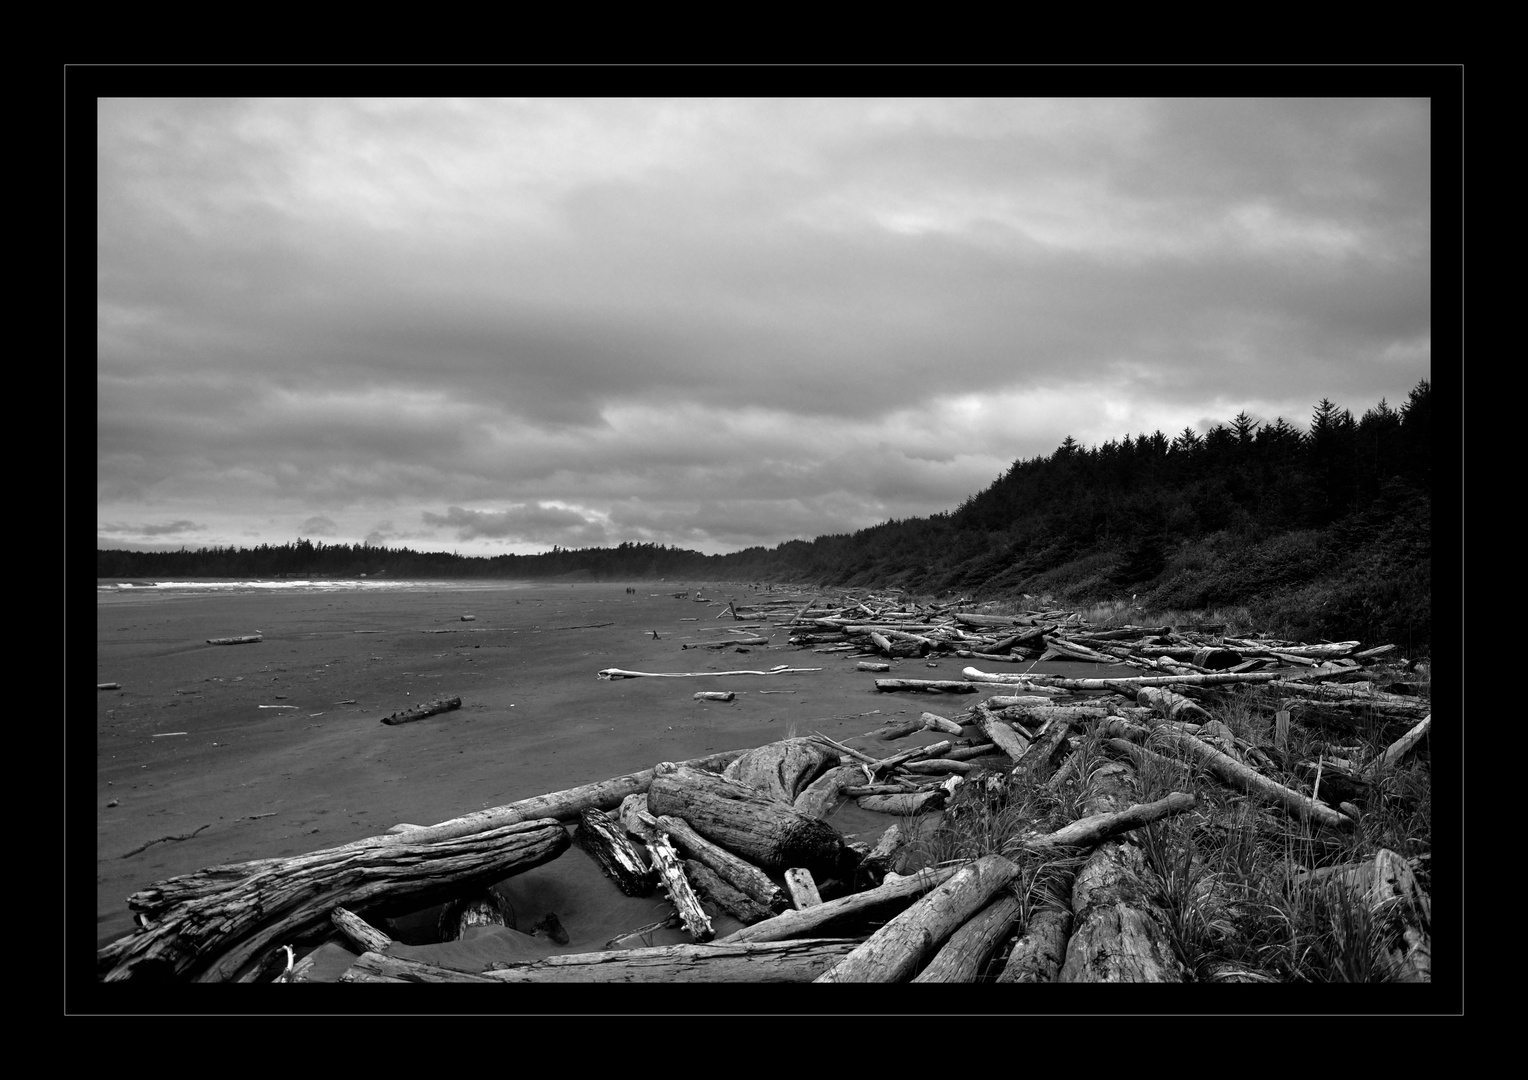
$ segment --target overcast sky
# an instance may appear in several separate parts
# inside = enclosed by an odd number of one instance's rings
[[[97,110],[97,529],[100,548],[361,542],[486,554],[657,541],[714,554],[951,510],[1020,459],[1050,454],[1068,434],[1086,446],[1143,432],[1206,428],[1242,412],[1305,426],[1323,396],[1359,415],[1383,397],[1396,406],[1431,369],[1431,122],[1425,99],[832,99],[100,100]]]

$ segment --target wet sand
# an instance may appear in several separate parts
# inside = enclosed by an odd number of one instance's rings
[[[952,716],[971,703],[967,696],[878,693],[855,655],[794,648],[762,619],[716,619],[729,599],[743,605],[796,595],[738,585],[706,588],[707,604],[673,597],[688,585],[650,582],[425,589],[409,592],[152,595],[97,593],[97,683],[120,682],[121,689],[96,691],[96,868],[97,948],[134,931],[127,896],[161,879],[215,865],[300,854],[384,833],[396,823],[432,824],[477,810],[677,761],[817,732],[854,745],[887,747],[859,737],[886,722],[932,710]],[[405,954],[477,971],[488,961],[590,951],[669,912],[663,897],[625,898],[576,845],[555,861],[500,883],[516,911],[521,931],[480,930],[465,942],[429,945],[434,908],[392,926]],[[599,680],[604,667],[657,672],[765,670],[782,664],[823,670],[788,675]],[[849,804],[829,820],[850,837],[872,842],[894,819]],[[682,649],[682,645],[754,625],[771,643],[742,650]],[[896,661],[892,676],[958,679],[963,660]],[[380,718],[427,701],[456,695],[461,708],[393,727]],[[569,937],[565,945],[522,932],[548,912],[555,912]],[[330,944],[318,953],[320,977],[336,977],[352,955]],[[209,645],[205,639],[258,632],[259,644]],[[734,690],[732,703],[694,701],[700,690]],[[656,945],[689,940],[677,929],[652,935]],[[942,737],[925,731],[895,744],[901,749]],[[737,926],[724,917],[716,923],[719,937]]]

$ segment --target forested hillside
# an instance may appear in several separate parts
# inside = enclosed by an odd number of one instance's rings
[[[1424,379],[1398,409],[1382,400],[1359,417],[1325,399],[1316,405],[1307,431],[1282,419],[1262,424],[1243,413],[1201,435],[1189,428],[1171,438],[1157,431],[1083,448],[1069,438],[1050,455],[1021,461],[950,513],[888,522],[861,531],[712,556],[651,543],[480,558],[374,546],[312,543],[160,553],[98,551],[98,577],[327,575],[336,576],[557,578],[571,575],[598,580],[677,578],[794,581],[813,584],[903,588],[916,593],[996,597],[1029,593],[1080,603],[1132,596],[1146,609],[1192,611],[1233,605],[1245,607],[1269,628],[1302,640],[1349,638],[1398,643],[1414,653],[1426,650],[1431,634],[1431,484],[1430,385]]]

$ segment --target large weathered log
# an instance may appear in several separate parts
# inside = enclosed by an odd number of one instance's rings
[[[341,847],[290,858],[212,868],[158,884],[129,897],[129,905],[147,919],[150,926],[99,951],[98,968],[108,982],[157,975],[212,983],[237,980],[273,942],[296,940],[325,923],[333,908],[342,904],[355,910],[417,908],[447,899],[464,889],[487,884],[552,860],[571,844],[566,829],[554,820],[539,820],[427,845],[400,843],[371,848]]]
[[[814,981],[822,983],[906,982],[937,947],[1019,875],[1019,868],[1001,855],[989,855],[963,866],[949,879],[885,925],[836,965]]]
[[[1192,736],[1162,731],[1155,737],[1181,750],[1226,782],[1246,792],[1271,800],[1282,807],[1292,816],[1302,821],[1312,821],[1325,826],[1342,829],[1352,828],[1355,824],[1352,818],[1270,779]]]
[[[380,976],[385,981],[524,983],[620,983],[665,984],[691,982],[714,983],[775,983],[810,982],[853,949],[855,941],[817,938],[765,943],[726,943],[688,944],[554,956],[532,961],[500,962],[482,974],[470,975],[416,962],[402,962],[384,954],[364,954],[340,980],[344,982],[373,981],[365,976]]]
[[[817,777],[836,763],[836,756],[818,742],[810,738],[795,738],[780,741],[750,750],[731,763],[722,773],[725,778],[744,784],[777,801],[791,805]]]
[[[1165,921],[1153,898],[1156,891],[1154,877],[1139,847],[1122,839],[1099,844],[1078,873],[1072,888],[1071,906],[1074,913],[1074,929],[1067,944],[1066,959],[1057,979],[1062,982],[1183,982],[1188,974],[1174,953]],[[1084,806],[1094,817],[1117,813],[1133,798],[1134,782],[1129,766],[1113,761],[1095,771],[1090,781],[1093,795]]]
[[[648,865],[640,853],[613,819],[601,810],[586,807],[580,814],[580,823],[574,836],[626,896],[649,896],[657,885],[658,877],[656,870]]]
[[[249,643],[258,643],[262,641],[261,635],[247,635],[243,636],[206,639],[207,644],[220,645],[229,645]]]
[[[391,714],[381,719],[382,724],[397,725],[414,721],[446,711],[454,710],[461,706],[461,698],[458,696],[437,700]]]
[[[646,793],[655,772],[649,769],[618,777],[475,812],[431,826],[401,828],[396,826],[387,835],[356,842],[357,846],[372,846],[396,842],[429,843],[483,831],[522,821],[549,817],[564,820],[576,818],[582,810],[590,807],[606,811],[616,809],[628,795]],[[679,764],[712,772],[719,771],[749,750],[739,749],[687,761]]]
[[[915,983],[969,983],[977,981],[989,960],[1021,917],[1022,907],[1020,900],[1010,892],[1005,892],[994,899],[983,909],[953,933],[945,944],[923,970],[911,980]]]
[[[1135,697],[1138,703],[1151,708],[1167,719],[1193,719],[1199,721],[1213,719],[1212,715],[1200,706],[1188,698],[1162,687],[1148,687],[1140,687]]]
[[[1065,960],[1067,942],[1073,918],[1070,911],[1046,907],[1033,915],[1011,951],[1004,967],[996,981],[1000,983],[1053,983],[1057,980]]]
[[[825,822],[796,813],[791,807],[771,799],[749,786],[691,768],[659,765],[648,792],[649,809],[656,815],[672,815],[686,820],[697,833],[769,871],[781,872],[794,865],[834,875],[846,852],[841,834]]]
[[[926,870],[878,887],[829,901],[805,910],[788,910],[769,920],[745,927],[722,939],[722,943],[777,941],[805,936],[829,925],[840,919],[859,917],[884,907],[903,906],[954,876],[959,867],[952,866],[933,870]]]

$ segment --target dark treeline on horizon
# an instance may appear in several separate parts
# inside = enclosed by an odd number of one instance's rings
[[[535,555],[469,556],[358,544],[296,543],[162,552],[98,551],[98,577],[263,577],[281,575],[547,579],[575,575],[593,580],[677,578],[790,581],[822,585],[901,587],[915,592],[985,594],[1050,591],[1059,595],[1143,594],[1155,603],[1188,609],[1293,597],[1277,607],[1288,622],[1307,603],[1324,609],[1325,626],[1345,618],[1363,623],[1365,631],[1425,639],[1430,629],[1431,385],[1423,379],[1397,409],[1382,400],[1359,417],[1325,399],[1316,404],[1308,431],[1284,421],[1256,422],[1244,412],[1201,435],[1189,428],[1171,438],[1158,431],[1083,448],[1069,437],[1049,456],[1023,460],[951,512],[885,523],[854,532],[711,556],[671,546],[627,542],[612,548],[563,549]]]

